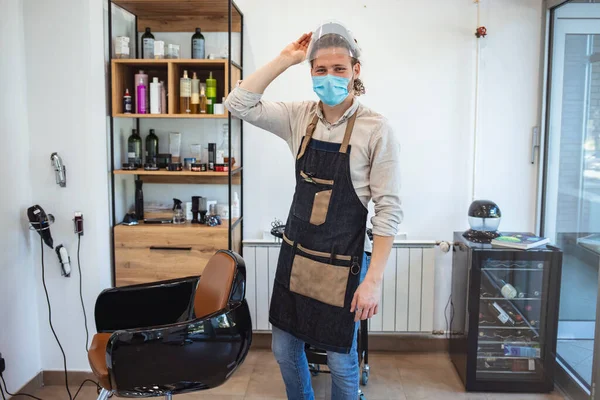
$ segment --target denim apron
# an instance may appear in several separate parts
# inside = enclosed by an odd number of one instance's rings
[[[348,120],[344,138],[341,144],[311,139],[319,120],[316,114],[308,126],[297,155],[296,166],[296,189],[286,225],[276,272],[271,301],[269,320],[272,325],[320,349],[341,353],[349,353],[352,346],[355,327],[354,314],[350,312],[350,306],[359,282],[364,252],[364,244],[368,210],[363,206],[352,184],[349,157],[351,148],[349,144],[358,110]]]

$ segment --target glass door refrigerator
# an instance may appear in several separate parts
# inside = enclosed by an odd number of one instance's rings
[[[544,246],[526,251],[502,248],[494,248],[489,244],[471,243],[459,233],[454,233],[452,291],[449,307],[450,342],[449,347],[451,359],[467,391],[510,392],[551,392],[554,388],[554,376],[562,254],[559,249],[551,246]]]

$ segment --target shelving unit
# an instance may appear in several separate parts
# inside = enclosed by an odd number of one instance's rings
[[[232,88],[243,75],[243,14],[232,0],[110,0],[108,35],[110,62],[110,133],[112,166],[111,183],[113,231],[113,285],[120,286],[201,274],[206,262],[219,249],[229,249],[241,253],[243,225],[243,125],[226,111],[222,114],[181,114],[179,108],[179,81],[185,69],[190,77],[196,73],[201,82],[205,82],[211,72],[217,83],[217,102],[228,95]],[[120,170],[121,163],[125,158],[122,144],[125,126],[132,126],[140,132],[140,123],[161,124],[160,120],[169,120],[161,125],[170,131],[178,131],[179,124],[184,124],[190,135],[199,135],[216,126],[215,122],[228,123],[228,156],[235,157],[235,164],[230,164],[227,172],[208,171],[204,172],[172,171]],[[217,227],[187,223],[181,225],[165,224],[143,224],[128,226],[119,224],[125,215],[117,211],[117,205],[127,204],[128,187],[132,185],[131,178],[142,180],[144,185],[201,185],[193,190],[210,199],[215,186],[227,188],[227,199],[220,203],[227,203],[230,217],[234,190],[240,197],[240,218],[226,219]],[[227,34],[227,59],[138,59],[139,33],[149,26],[159,41],[161,33],[169,33],[171,38],[183,32],[190,39],[196,27],[200,27],[205,35]],[[123,95],[127,88],[135,99],[134,75],[143,69],[151,81],[154,76],[165,83],[167,94],[167,111],[162,114],[125,114],[123,108]],[[112,43],[115,36],[122,36],[124,31],[135,33],[135,37],[130,37],[131,59],[113,59]],[[124,27],[114,25],[113,12],[128,16],[132,24]],[[232,45],[232,35],[239,37],[239,58]],[[182,149],[181,160],[187,156],[186,151]],[[157,217],[146,212],[146,217]],[[238,154],[232,154],[235,146]],[[165,192],[165,200],[171,197]]]

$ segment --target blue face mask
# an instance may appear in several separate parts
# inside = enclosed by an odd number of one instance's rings
[[[349,78],[340,77],[332,75],[328,75],[324,76],[312,76],[313,84],[313,89],[323,103],[329,106],[335,106],[343,102],[349,96],[348,87],[350,82]]]

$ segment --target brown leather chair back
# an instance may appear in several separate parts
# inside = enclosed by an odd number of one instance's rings
[[[202,274],[195,295],[194,304],[195,314],[197,318],[202,318],[226,307],[232,287],[233,282],[236,269],[236,260],[230,255],[225,252],[219,252],[211,257]]]

